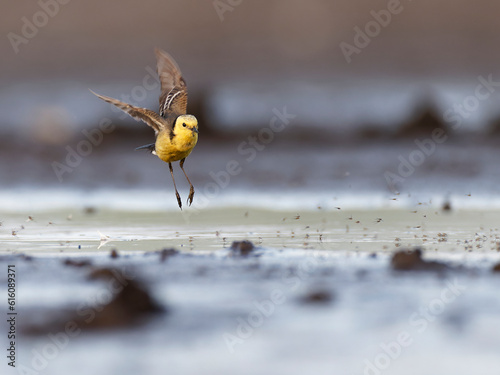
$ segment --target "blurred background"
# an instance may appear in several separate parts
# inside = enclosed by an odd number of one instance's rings
[[[185,166],[195,185],[204,186],[213,181],[213,175],[224,169],[228,160],[238,160],[243,170],[221,189],[221,196],[239,190],[268,196],[274,191],[319,191],[328,199],[334,196],[425,192],[425,198],[480,193],[495,195],[498,183],[497,149],[500,119],[500,96],[494,84],[482,88],[479,98],[476,87],[486,81],[500,81],[500,27],[497,20],[500,4],[492,0],[481,0],[473,3],[463,0],[379,1],[317,0],[233,1],[157,0],[116,2],[46,0],[41,2],[5,2],[1,25],[2,84],[0,89],[1,183],[5,203],[12,200],[10,193],[33,188],[91,191],[98,189],[171,189],[169,171],[161,161],[133,148],[153,141],[153,131],[94,97],[87,89],[157,111],[159,88],[156,78],[155,46],[164,49],[175,57],[186,79],[190,94],[189,111],[200,119],[200,141]],[[272,140],[256,149],[256,158],[249,162],[239,147],[269,125],[276,112],[284,110],[295,117]],[[447,138],[406,176],[397,171],[418,147],[414,141],[429,138],[436,127],[444,130]],[[110,131],[96,135],[88,151],[88,132],[95,134],[101,123],[112,123]]]
[[[31,364],[37,348],[51,358],[47,374],[108,373],[181,373],[253,374],[259,373],[368,373],[364,359],[374,360],[390,350],[389,345],[408,329],[416,343],[382,373],[421,374],[430,363],[435,373],[471,374],[498,368],[498,306],[499,281],[489,276],[499,253],[498,210],[500,206],[500,2],[492,0],[303,0],[148,0],[140,1],[54,0],[18,1],[2,1],[0,54],[2,65],[0,96],[0,251],[19,258],[0,257],[5,262],[15,262],[19,269],[20,327],[37,323],[43,330],[19,341],[18,364]],[[177,60],[189,87],[188,112],[199,118],[200,140],[184,166],[196,190],[193,207],[179,211],[167,164],[137,147],[154,142],[154,131],[94,96],[89,90],[157,111],[160,89],[156,75],[155,46],[167,51]],[[60,346],[48,333],[64,332],[49,322],[82,321],[81,302],[98,309],[105,284],[87,280],[91,270],[102,267],[121,268],[141,281],[166,311],[142,326],[124,325],[122,330],[84,335]],[[236,332],[238,321],[281,289],[287,299],[248,341],[230,356],[222,334]],[[389,253],[395,248],[403,250],[418,246],[427,251],[423,260],[445,258],[454,269],[453,273],[395,275],[390,268]],[[248,239],[258,247],[248,258],[232,257],[231,242]],[[428,306],[433,315],[425,335],[412,324],[412,316]],[[111,312],[121,317],[145,295],[119,298],[125,305],[111,303]],[[468,288],[454,303],[443,298],[450,280]],[[176,162],[173,169],[183,203],[190,189]],[[75,366],[75,358],[93,358],[83,366]],[[105,320],[117,323],[104,312],[94,323]],[[426,264],[417,256],[415,269]]]

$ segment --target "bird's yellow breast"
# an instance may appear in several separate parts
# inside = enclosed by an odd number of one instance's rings
[[[158,134],[155,145],[155,150],[158,157],[167,163],[182,160],[188,156],[196,145],[198,138],[198,134],[190,130],[180,132],[171,138],[168,131],[162,131]]]

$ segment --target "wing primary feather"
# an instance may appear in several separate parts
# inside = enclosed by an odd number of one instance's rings
[[[161,90],[162,90],[159,101],[160,116],[167,117],[170,112],[176,116],[186,114],[188,96],[186,83],[178,66],[174,59],[166,52],[156,48],[155,51],[157,58],[157,69],[161,84]]]
[[[142,121],[154,129],[156,134],[163,128],[168,127],[168,124],[155,112],[148,109],[137,107],[131,105],[109,97],[95,93],[94,91],[90,90],[92,93],[102,100],[112,104],[123,111],[128,114],[135,119]]]

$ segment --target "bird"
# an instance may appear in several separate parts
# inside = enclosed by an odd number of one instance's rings
[[[195,192],[194,187],[184,169],[184,162],[197,144],[199,132],[198,127],[198,122],[195,116],[187,114],[187,103],[188,97],[187,86],[179,67],[171,55],[161,49],[155,48],[155,52],[157,60],[157,71],[161,85],[161,93],[159,99],[159,114],[149,109],[137,107],[103,95],[98,94],[90,90],[96,96],[104,101],[114,105],[138,121],[142,121],[151,127],[155,132],[155,143],[139,146],[136,150],[146,149],[168,164],[173,183],[178,205],[182,211],[182,202],[176,186],[173,170],[172,163],[178,161],[183,172],[190,186],[190,190],[187,202],[191,207]]]

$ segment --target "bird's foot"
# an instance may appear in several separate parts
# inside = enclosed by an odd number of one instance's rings
[[[180,196],[178,192],[176,190],[175,194],[176,192],[176,196],[179,208],[182,210],[182,204]]]
[[[192,187],[191,185],[189,195],[187,201],[187,203],[190,207],[193,201],[194,193],[195,193],[193,185]]]

